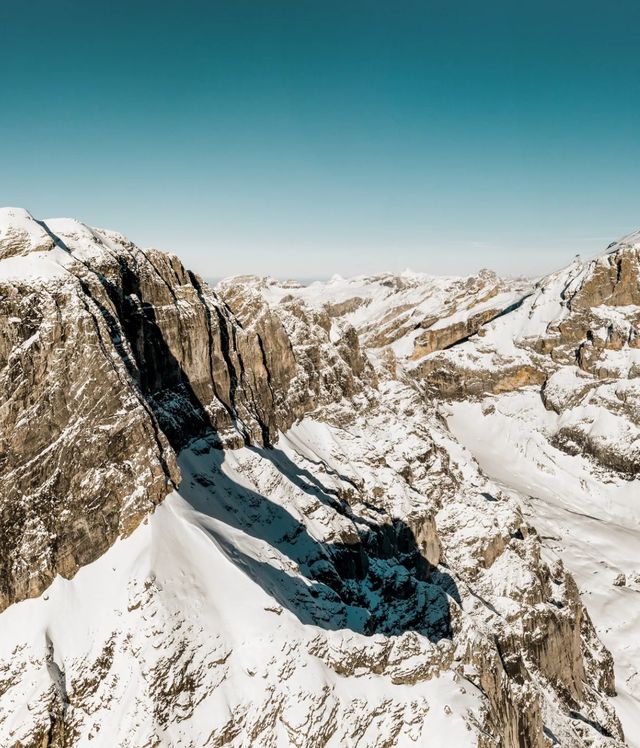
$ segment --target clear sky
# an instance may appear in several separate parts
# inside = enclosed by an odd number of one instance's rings
[[[93,225],[119,229],[139,244],[173,250],[190,266],[208,277],[247,272],[307,278],[408,268],[439,273],[464,273],[488,266],[505,273],[539,273],[564,264],[577,252],[591,256],[619,236],[640,227],[640,14],[639,0],[438,1],[378,0],[238,0],[199,2],[195,0],[0,0],[0,204],[25,206],[38,217],[73,216]]]

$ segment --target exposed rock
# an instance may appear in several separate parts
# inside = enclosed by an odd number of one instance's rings
[[[172,450],[112,344],[108,328],[96,305],[83,294],[79,282],[72,276],[59,287],[0,282],[0,315],[2,319],[0,342],[0,501],[0,533],[3,542],[0,557],[0,609],[17,600],[40,594],[58,572],[68,577],[106,551],[119,535],[128,535],[166,494],[179,475]]]
[[[612,306],[640,305],[640,255],[635,244],[637,236],[621,240],[609,253],[599,257],[590,263],[583,279],[573,286],[567,289],[565,296],[571,309],[589,309],[605,304]]]
[[[317,402],[306,395],[309,387],[326,400],[357,391],[364,364],[353,336],[339,350],[329,343],[327,333],[316,326],[317,346],[309,346],[297,362],[282,324],[266,311],[255,329],[243,327],[216,295],[174,257],[157,251],[143,252],[117,233],[93,230],[70,220],[37,223],[22,211],[22,254],[42,252],[41,233],[49,237],[61,277],[0,281],[0,412],[3,426],[0,435],[0,524],[2,540],[0,610],[11,602],[40,594],[58,572],[67,578],[108,549],[119,535],[127,536],[179,480],[174,451],[213,428],[221,445],[268,444]],[[321,366],[323,345],[330,347],[335,366]]]
[[[542,384],[546,378],[545,372],[531,365],[525,365],[491,369],[482,369],[464,368],[452,365],[444,358],[431,358],[421,362],[413,371],[416,377],[420,378],[431,389],[446,398],[457,399],[511,391],[522,387]]]

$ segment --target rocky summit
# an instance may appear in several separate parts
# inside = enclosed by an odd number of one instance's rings
[[[246,276],[224,280],[213,289],[172,255],[138,247],[120,234],[65,219],[38,220],[22,209],[0,210],[0,745],[13,748],[314,747],[468,746],[516,748],[640,746],[640,258],[640,234],[626,237],[593,260],[579,261],[538,280],[505,280],[486,270],[467,278],[441,278],[409,272],[303,284]]]

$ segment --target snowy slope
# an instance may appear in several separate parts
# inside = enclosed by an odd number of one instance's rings
[[[430,745],[475,745],[469,717],[482,711],[478,690],[451,671],[418,674],[428,660],[439,661],[438,646],[409,631],[397,637],[357,633],[366,610],[347,610],[338,599],[315,596],[323,587],[300,573],[299,564],[310,562],[328,536],[339,537],[346,523],[340,515],[328,511],[297,484],[306,469],[290,461],[296,444],[309,460],[331,460],[332,434],[325,426],[308,422],[283,439],[279,462],[247,449],[226,453],[202,443],[182,454],[183,483],[130,539],[123,540],[70,581],[59,578],[42,597],[16,604],[2,614],[2,659],[9,688],[0,700],[2,744],[29,739],[58,697],[77,745],[165,745],[379,745],[391,740],[399,746],[423,743],[428,735]],[[299,535],[304,513],[308,514],[304,535]],[[269,499],[256,492],[270,486]],[[98,674],[101,682],[96,688],[89,688]],[[20,686],[12,688],[12,678],[19,678]]]
[[[594,473],[591,462],[580,455],[568,455],[550,445],[545,435],[559,417],[544,408],[537,392],[530,390],[492,398],[490,403],[457,403],[447,407],[448,423],[456,437],[462,442],[488,475],[520,498],[526,513],[542,535],[549,552],[562,558],[575,577],[583,598],[601,638],[614,654],[618,695],[615,701],[629,746],[640,746],[640,639],[637,635],[640,625],[640,481]],[[617,587],[612,583],[621,572],[629,579],[627,586]]]
[[[309,651],[316,632],[280,606],[229,557],[235,547],[259,564],[269,561],[264,544],[195,510],[180,494],[172,494],[140,530],[68,581],[59,578],[44,597],[14,605],[2,616],[2,658],[24,661],[21,677],[29,690],[3,699],[2,743],[9,746],[19,739],[27,740],[39,715],[33,708],[37,694],[53,689],[72,695],[88,673],[102,676],[96,691],[68,706],[67,720],[75,726],[74,744],[102,746],[183,745],[309,745],[324,730],[328,746],[374,745],[395,736],[397,745],[413,745],[431,735],[433,745],[474,745],[473,735],[465,725],[464,714],[478,708],[473,687],[463,688],[450,673],[409,686],[365,672],[339,675]],[[337,651],[346,646],[376,648],[355,634],[346,630],[324,633]],[[239,739],[233,737],[240,727],[246,732]]]

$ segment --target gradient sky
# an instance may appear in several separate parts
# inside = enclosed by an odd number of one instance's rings
[[[73,216],[93,225],[119,229],[140,245],[174,250],[189,266],[209,277],[245,272],[307,278],[409,268],[438,273],[468,273],[486,265],[504,273],[540,273],[565,264],[577,252],[590,257],[618,236],[640,227],[640,3],[636,0],[540,0],[536,2],[299,0],[274,1],[0,0],[0,204],[26,206],[36,217]]]

